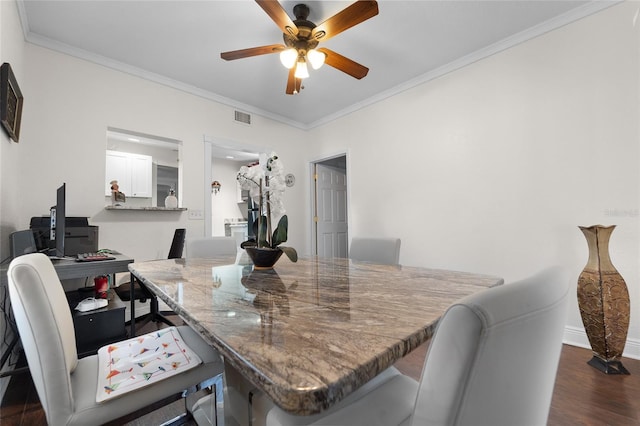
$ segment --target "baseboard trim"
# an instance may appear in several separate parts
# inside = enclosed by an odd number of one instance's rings
[[[564,343],[574,346],[590,349],[591,348],[586,333],[583,328],[571,326],[565,326]],[[640,340],[636,339],[628,338],[625,345],[623,356],[632,359],[640,359]]]

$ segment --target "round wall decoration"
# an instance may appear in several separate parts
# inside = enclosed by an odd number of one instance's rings
[[[285,176],[285,182],[287,187],[291,187],[294,186],[295,182],[295,176],[292,174],[290,173]]]

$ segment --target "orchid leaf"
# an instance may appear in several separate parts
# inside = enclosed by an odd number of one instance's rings
[[[297,252],[294,248],[290,247],[280,246],[279,249],[281,249],[287,256],[292,262],[297,262],[298,258]]]
[[[287,241],[288,227],[288,220],[287,215],[283,215],[280,219],[278,225],[273,233],[272,242],[272,248],[278,247],[282,243]]]

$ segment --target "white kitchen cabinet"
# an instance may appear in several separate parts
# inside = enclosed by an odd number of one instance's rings
[[[152,157],[147,155],[127,153],[125,152],[107,150],[106,155],[106,175],[105,196],[111,196],[111,187],[110,183],[113,179],[118,181],[119,189],[127,197],[152,198]]]
[[[130,181],[130,172],[129,167],[128,154],[123,152],[113,151],[108,150],[106,154],[106,175],[105,196],[111,196],[111,186],[110,182],[114,180],[118,180],[119,190],[129,196],[131,186]]]

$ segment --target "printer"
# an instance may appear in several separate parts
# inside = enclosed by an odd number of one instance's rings
[[[65,256],[74,256],[80,253],[85,253],[96,252],[99,246],[98,241],[98,226],[89,226],[87,217],[66,217],[65,224],[65,242],[64,246]],[[50,216],[42,216],[40,217],[32,217],[30,223],[30,229],[32,230],[38,251],[43,251],[49,249],[55,249],[55,240],[50,239]]]

